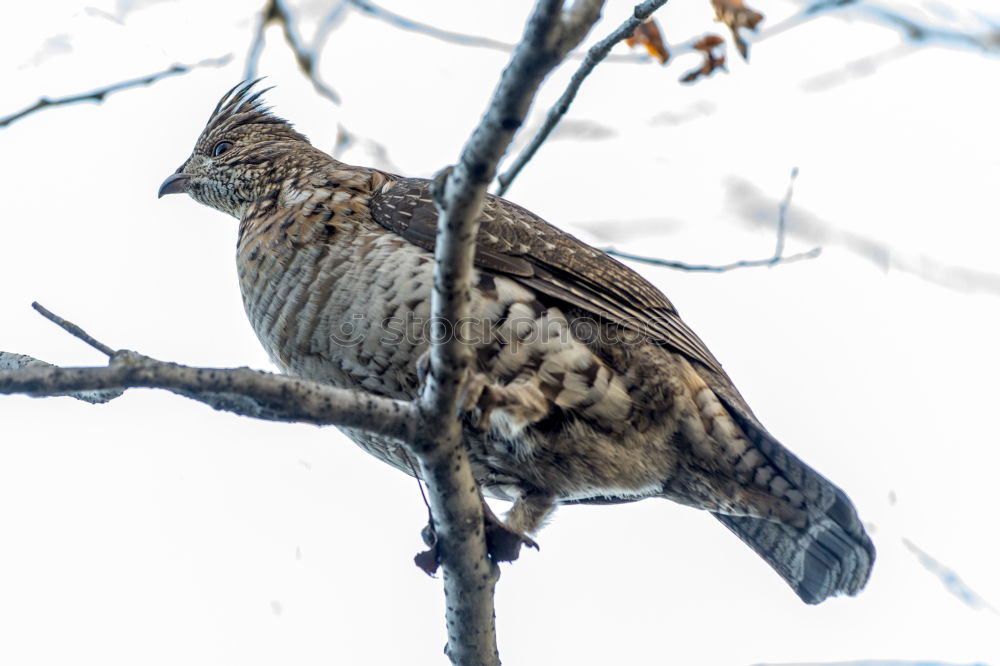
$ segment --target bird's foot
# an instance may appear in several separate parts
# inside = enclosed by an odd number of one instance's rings
[[[484,530],[487,554],[493,562],[511,562],[517,560],[522,546],[538,549],[538,544],[528,536],[511,528],[496,516],[484,500],[482,504],[484,517]],[[413,559],[416,565],[429,575],[435,574],[441,563],[440,558],[438,537],[433,525],[430,521],[421,531],[422,538],[429,549],[418,553]]]
[[[514,529],[496,516],[483,500],[484,522],[485,534],[488,554],[495,562],[504,561],[508,562],[517,560],[522,546],[539,549],[538,543],[525,534]]]

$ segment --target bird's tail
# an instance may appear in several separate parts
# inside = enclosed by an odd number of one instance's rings
[[[854,595],[862,589],[868,580],[875,557],[875,548],[849,499],[844,492],[789,452],[756,424],[743,423],[743,431],[750,435],[756,448],[808,497],[809,519],[805,526],[798,527],[761,518],[712,514],[752,548],[779,573],[805,603],[816,604],[831,596],[842,594]]]

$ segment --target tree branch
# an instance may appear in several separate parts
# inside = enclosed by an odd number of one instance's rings
[[[550,134],[568,110],[583,82],[593,70],[609,53],[616,44],[632,35],[638,25],[668,1],[666,0],[647,0],[634,8],[633,15],[610,34],[589,49],[581,64],[572,77],[567,87],[556,103],[549,111],[544,122],[530,142],[517,157],[510,168],[498,177],[497,196],[503,196],[512,182]]]
[[[605,252],[610,255],[642,263],[692,272],[726,272],[736,269],[743,268],[773,266],[779,264],[785,264],[819,257],[823,248],[817,247],[808,251],[786,256],[773,256],[761,259],[747,260],[741,260],[725,264],[714,265],[710,264],[694,264],[639,255],[622,252],[612,248],[600,248]]]
[[[159,388],[199,401],[215,409],[264,420],[350,427],[401,440],[412,438],[415,427],[414,409],[409,402],[389,399],[288,376],[244,368],[221,369],[192,367],[157,360],[126,350],[118,350],[107,367],[57,367],[33,359],[16,370],[0,370],[0,394],[25,394],[35,397],[71,395],[85,400],[81,393],[99,391],[120,393],[129,388]],[[31,358],[0,352],[0,361],[16,357]],[[108,400],[87,400],[91,402],[104,402]]]
[[[266,28],[273,23],[280,25],[285,39],[295,58],[300,70],[313,86],[317,93],[338,105],[342,102],[339,95],[323,81],[318,72],[319,52],[322,46],[323,40],[317,40],[313,48],[307,47],[299,36],[292,13],[283,0],[267,0],[263,9],[248,53],[244,79],[249,81],[257,78],[256,73],[260,55],[263,47]]]
[[[802,85],[806,91],[820,91],[855,80],[861,76],[869,76],[885,64],[918,52],[919,48],[938,44],[950,47],[980,52],[987,55],[1000,54],[1000,27],[981,16],[981,27],[962,29],[951,27],[946,20],[939,24],[919,20],[885,6],[869,3],[864,0],[817,0],[808,4],[799,12],[765,29],[754,40],[755,44],[766,40],[818,18],[838,12],[849,15],[852,20],[857,19],[888,28],[901,36],[900,42],[878,52],[853,60],[835,68],[812,76]]]
[[[845,229],[830,221],[799,209],[793,223],[788,225],[787,232],[803,241],[831,246],[837,245],[884,271],[894,270],[914,276],[944,288],[971,293],[986,293],[1000,296],[1000,273],[974,269],[944,262],[931,255],[908,252],[892,246],[882,239]],[[768,213],[775,203],[748,182],[740,178],[733,178],[728,186],[726,196],[730,206],[746,223],[756,227],[772,227],[772,221]]]
[[[454,664],[498,665],[493,597],[499,571],[488,557],[483,530],[483,503],[463,445],[461,424],[457,418],[462,383],[468,374],[472,352],[456,335],[445,337],[440,325],[433,331],[428,378],[418,404],[421,426],[414,448],[429,492],[447,601],[448,654]],[[600,16],[602,0],[579,0],[563,11],[563,0],[538,0],[526,27],[524,36],[503,73],[488,110],[466,144],[455,167],[440,174],[435,183],[435,197],[440,213],[432,305],[432,322],[458,322],[468,319],[476,231],[486,191],[495,173],[497,163],[524,119],[541,81],[583,37]]]
[[[990,53],[1000,52],[1000,29],[982,16],[983,29],[978,32],[965,31],[942,24],[936,25],[926,21],[920,21],[888,7],[859,0],[816,0],[806,6],[799,12],[763,30],[755,41],[759,42],[775,36],[816,18],[835,12],[850,13],[853,17],[887,27],[898,32],[905,40],[916,43],[938,43]]]
[[[68,332],[109,355],[109,366],[69,368],[55,366],[26,355],[0,352],[0,394],[26,394],[34,397],[69,396],[92,403],[106,402],[119,396],[127,389],[139,387],[164,389],[206,404],[215,409],[264,420],[359,428],[380,435],[406,441],[413,440],[416,424],[416,412],[412,403],[375,396],[364,392],[336,388],[317,382],[245,368],[224,369],[192,367],[156,360],[128,350],[114,350],[98,341],[74,324],[61,318],[35,303],[33,307]]]
[[[40,304],[36,301],[31,304],[33,309],[47,319],[52,322],[83,342],[104,354],[110,358],[114,356],[115,350],[94,338],[80,327],[56,315]]]
[[[618,251],[613,248],[601,248],[607,254],[634,261],[686,271],[699,272],[724,272],[741,268],[771,266],[816,258],[821,254],[822,248],[816,247],[808,251],[791,255],[784,255],[784,249],[786,229],[786,217],[793,193],[794,182],[798,175],[798,167],[794,167],[791,173],[788,187],[785,196],[779,205],[775,249],[773,255],[767,258],[751,260],[741,260],[722,265],[694,264],[626,253]]]
[[[343,0],[348,4],[367,16],[380,20],[403,30],[425,35],[438,40],[462,46],[484,48],[512,54],[517,45],[482,36],[450,31],[397,14],[368,0]],[[653,59],[643,54],[623,54],[609,56],[608,61],[638,63],[649,63]],[[586,57],[574,51],[567,54],[566,58],[579,58]]]
[[[0,377],[4,376],[4,371],[14,371],[26,368],[58,368],[58,367],[30,356],[0,351]],[[52,395],[62,395],[74,398],[92,404],[102,404],[121,396],[125,392],[120,389],[110,389],[108,390],[90,390],[62,392]],[[23,373],[17,373],[17,377],[23,377]],[[11,390],[10,393],[17,393],[21,391]],[[4,380],[0,378],[0,386]],[[0,389],[0,393],[7,392]]]
[[[102,103],[107,96],[126,89],[149,85],[167,77],[185,74],[197,68],[210,66],[219,67],[228,63],[231,59],[231,53],[217,58],[209,58],[190,65],[180,64],[175,64],[164,70],[146,76],[128,80],[96,89],[90,92],[55,98],[43,97],[32,105],[12,114],[0,118],[0,128],[3,128],[29,115],[48,108],[88,101]]]

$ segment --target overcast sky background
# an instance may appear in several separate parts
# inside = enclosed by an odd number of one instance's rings
[[[896,7],[922,23],[978,34],[1000,24],[1000,12],[992,0],[866,4],[780,31],[773,29],[806,5],[796,0],[758,0],[767,37],[752,46],[751,61],[690,87],[676,81],[699,60],[690,53],[664,69],[653,63],[603,63],[585,85],[562,128],[517,179],[508,197],[594,244],[671,259],[713,263],[765,257],[773,250],[776,211],[793,167],[801,169],[789,214],[788,253],[823,246],[821,258],[772,268],[699,275],[635,265],[665,291],[722,362],[771,433],[847,491],[870,526],[879,552],[872,580],[862,595],[806,607],[760,559],[708,515],[656,500],[619,507],[564,507],[538,538],[542,548],[503,568],[497,596],[498,633],[504,664],[742,664],[891,660],[1000,665],[1000,539],[995,507],[1000,448],[996,415],[1000,297],[998,188],[1000,184],[1000,58],[955,44],[910,45],[864,7]],[[412,566],[426,515],[415,481],[367,456],[335,430],[258,422],[218,412],[166,393],[136,390],[103,407],[60,399],[0,398],[0,664],[442,664],[445,639],[441,585]],[[218,97],[241,78],[259,3],[252,2],[18,2],[0,25],[0,117],[47,96],[73,93],[230,52],[234,61],[110,96],[104,103],[49,109],[1,129],[0,348],[71,366],[103,363],[101,356],[36,315],[28,305],[35,299],[112,345],[191,365],[271,367],[243,314],[234,267],[235,221],[181,196],[155,200],[156,187],[186,158]],[[344,104],[322,100],[299,74],[277,28],[270,31],[259,70],[270,78],[272,105],[323,149],[333,149],[339,123],[360,138],[342,159],[426,177],[454,160],[483,110],[508,54],[449,44],[349,11],[323,50],[321,70]],[[528,1],[382,1],[385,7],[435,26],[510,42],[520,37]],[[707,0],[673,0],[656,17],[674,43],[717,31]],[[576,67],[571,61],[550,77],[527,123],[533,129]],[[309,0],[296,6],[307,42],[332,1]],[[632,4],[613,0],[587,42],[603,37],[627,15]],[[391,165],[381,161],[371,141],[385,146]]]

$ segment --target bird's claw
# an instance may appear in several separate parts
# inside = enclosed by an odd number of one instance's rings
[[[522,546],[539,549],[538,543],[526,535],[509,527],[493,513],[489,506],[483,500],[484,532],[488,557],[495,562],[511,562],[517,560]],[[429,522],[421,531],[421,536],[428,549],[414,556],[414,563],[428,575],[434,575],[441,564],[438,539],[433,524]]]
[[[494,562],[510,562],[518,559],[522,545],[538,550],[539,546],[536,542],[525,534],[512,529],[497,517],[484,501],[484,527],[488,554]]]

